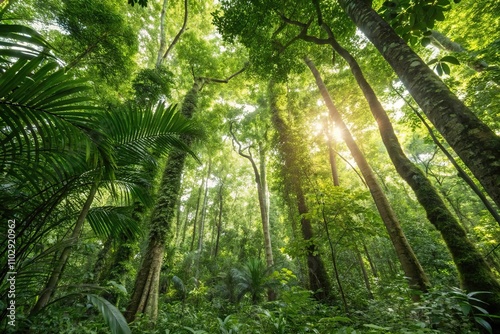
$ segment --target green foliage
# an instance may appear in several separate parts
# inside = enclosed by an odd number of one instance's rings
[[[457,3],[461,0],[420,0],[416,1],[404,0],[389,0],[384,2],[378,11],[386,21],[390,23],[397,33],[406,41],[414,45],[418,44],[419,38],[423,38],[421,42],[425,45],[429,43],[428,35],[430,35],[430,29],[433,29],[436,22],[445,20],[445,14],[452,7],[452,3]]]
[[[173,83],[173,73],[169,71],[164,67],[159,67],[152,69],[142,69],[137,75],[132,84],[133,88],[135,91],[136,99],[139,104],[149,104],[154,103],[157,101],[165,101],[171,98],[171,87]]]
[[[105,321],[109,326],[112,334],[127,334],[131,333],[130,329],[125,319],[118,309],[110,303],[105,299],[99,296],[95,295],[88,295],[88,299],[94,306],[98,308],[102,315]]]

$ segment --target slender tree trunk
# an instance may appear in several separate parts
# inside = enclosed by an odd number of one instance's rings
[[[313,231],[311,223],[307,216],[309,212],[303,191],[300,176],[300,168],[296,153],[295,143],[294,143],[288,127],[280,115],[280,107],[278,103],[278,97],[275,89],[275,85],[272,81],[270,84],[270,105],[272,117],[272,121],[278,133],[279,146],[278,147],[283,157],[284,165],[285,182],[289,192],[295,195],[298,212],[300,216],[301,228],[303,238],[308,244],[306,249],[308,273],[310,288],[314,293],[315,297],[319,300],[325,301],[329,299],[331,295],[331,288],[327,273],[316,246],[312,241],[313,237]]]
[[[398,220],[390,204],[377,181],[374,174],[338,112],[317,70],[311,60],[306,57],[305,61],[313,74],[321,94],[330,112],[331,116],[337,125],[343,131],[343,137],[351,153],[362,173],[370,190],[372,196],[387,230],[405,274],[410,280],[410,286],[421,291],[426,292],[430,284],[420,264],[406,238]],[[419,298],[414,295],[414,299]]]
[[[202,181],[198,190],[198,194],[196,208],[195,215],[193,221],[193,226],[191,242],[190,250],[191,252],[194,251],[194,245],[196,236],[197,224],[200,206],[201,200],[201,195],[203,188],[203,183]]]
[[[218,194],[219,200],[218,217],[216,229],[216,239],[214,253],[214,259],[216,259],[218,255],[219,248],[220,236],[222,229],[222,223],[223,203],[223,183],[221,183]]]
[[[259,167],[257,166],[250,150],[248,147],[248,154],[245,154],[241,144],[238,140],[232,129],[232,123],[230,126],[230,132],[234,141],[238,146],[238,151],[239,155],[247,159],[251,163],[254,174],[254,178],[257,188],[258,198],[262,224],[267,267],[270,267],[274,265],[271,238],[270,236],[268,204],[267,195],[267,186],[265,166],[265,153],[260,142],[259,145],[259,157],[260,155]]]
[[[365,0],[339,0],[339,3],[356,25],[375,46],[395,71],[410,93],[429,119],[443,136],[472,172],[499,207],[500,205],[500,142],[500,138],[473,114],[448,88],[441,80],[428,66],[394,31],[371,7]]]
[[[195,269],[195,274],[196,282],[198,282],[200,263],[203,247],[204,238],[205,220],[207,208],[208,194],[208,181],[210,177],[211,173],[211,160],[209,157],[207,174],[205,180],[205,187],[203,205],[202,205],[200,222],[198,240],[198,244],[196,260]]]
[[[174,214],[180,187],[181,178],[187,153],[183,151],[173,150],[169,155],[160,185],[159,195],[152,214],[148,243],[143,261],[139,270],[136,278],[132,295],[125,314],[127,321],[130,322],[134,320],[137,314],[144,313],[153,323],[157,317],[159,285],[160,274],[167,237]],[[181,112],[186,118],[191,118],[196,109],[198,95],[203,83],[196,79],[192,88],[186,95],[183,102]],[[186,144],[190,145],[192,138],[184,134],[183,139]]]
[[[412,188],[419,202],[426,211],[428,219],[441,234],[452,256],[459,273],[463,288],[469,291],[489,291],[493,293],[486,298],[494,315],[500,310],[500,285],[482,256],[473,244],[469,241],[465,232],[460,224],[448,209],[437,191],[421,170],[414,165],[403,152],[387,114],[378,99],[375,93],[364,77],[360,68],[355,59],[335,41],[330,30],[329,32],[333,47],[348,63],[363,93],[369,104],[371,111],[377,122],[382,139],[391,159],[399,174]]]
[[[88,196],[77,219],[75,226],[69,239],[65,240],[69,245],[64,248],[61,253],[44,288],[38,298],[37,302],[30,312],[30,316],[37,313],[48,304],[56,288],[61,277],[66,264],[72,251],[72,247],[78,242],[81,233],[83,229],[84,223],[89,211],[96,194],[98,186],[96,181],[91,188]]]
[[[362,272],[364,282],[370,299],[373,299],[373,295],[370,282],[366,268],[366,267],[362,258],[362,256],[358,248],[356,246],[355,248],[355,252],[357,260]]]
[[[330,132],[331,129],[328,129],[328,139],[327,143],[329,156],[329,161],[331,169],[332,178],[334,186],[339,186],[339,179],[336,160],[336,155],[334,147],[335,142],[334,141],[333,137]]]
[[[364,251],[369,263],[372,273],[375,278],[378,278],[378,273],[374,263],[369,253],[368,248],[367,248],[365,243],[363,241],[363,247]]]
[[[90,282],[100,282],[101,277],[102,278],[104,266],[105,266],[106,258],[112,248],[113,242],[115,238],[114,236],[109,236],[99,252],[96,260],[94,264],[93,273],[92,278],[91,276]]]
[[[157,56],[156,64],[156,68],[159,68],[162,64],[163,60],[163,56],[166,51],[167,46],[166,45],[166,32],[165,23],[166,13],[168,6],[168,0],[163,0],[163,2],[160,17],[160,44]]]

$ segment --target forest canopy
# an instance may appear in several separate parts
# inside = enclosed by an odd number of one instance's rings
[[[99,0],[25,1],[5,0],[0,3],[0,193],[1,240],[0,327],[7,333],[500,333],[500,2],[493,0],[313,0],[285,1]]]

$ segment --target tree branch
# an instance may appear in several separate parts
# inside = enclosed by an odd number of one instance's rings
[[[186,28],[188,17],[188,1],[184,0],[184,8],[185,6],[184,15],[184,19],[182,27],[174,38],[171,44],[170,44],[162,58],[163,62],[167,57],[169,53],[178,41],[184,32]]]

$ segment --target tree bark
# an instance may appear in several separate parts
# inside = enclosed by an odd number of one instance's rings
[[[327,273],[317,248],[313,241],[313,231],[311,223],[307,216],[309,212],[303,191],[300,175],[300,163],[297,157],[295,145],[289,128],[280,115],[280,108],[278,100],[278,92],[275,91],[275,83],[271,82],[269,86],[270,96],[271,119],[278,133],[279,149],[284,161],[284,166],[285,182],[289,192],[294,195],[300,219],[302,235],[304,240],[307,244],[306,249],[309,282],[310,288],[314,293],[315,298],[321,301],[327,301],[331,296],[331,288]]]
[[[468,167],[499,207],[500,205],[500,138],[473,114],[448,88],[441,80],[427,65],[364,0],[338,0],[341,6],[356,25],[375,46],[394,70],[415,100],[430,120]]]
[[[318,87],[332,118],[343,133],[343,137],[351,153],[362,173],[370,190],[370,192],[388,232],[406,277],[410,280],[410,286],[423,292],[427,291],[430,284],[420,264],[406,238],[398,220],[389,202],[378,183],[374,174],[342,119],[333,102],[319,73],[312,62],[306,56],[305,61],[313,74],[316,80]],[[414,299],[419,298],[414,295]]]

